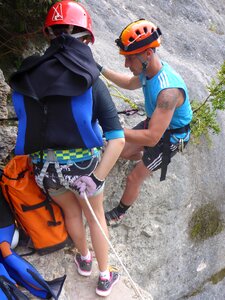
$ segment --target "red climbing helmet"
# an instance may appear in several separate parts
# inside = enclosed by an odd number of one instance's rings
[[[125,27],[121,33],[119,38],[115,41],[117,45],[120,49],[120,54],[127,55],[129,55],[139,53],[147,49],[148,48],[152,48],[159,47],[161,43],[160,36],[162,34],[159,28],[157,27],[152,23],[144,19],[141,19],[131,23],[126,27]]]
[[[47,28],[56,25],[71,25],[79,27],[87,31],[88,31],[91,36],[91,40],[93,44],[94,42],[94,36],[92,30],[92,21],[90,16],[86,9],[79,3],[76,2],[71,0],[63,0],[59,2],[57,2],[51,6],[50,10],[48,12],[45,22],[44,27],[44,31],[47,32]]]

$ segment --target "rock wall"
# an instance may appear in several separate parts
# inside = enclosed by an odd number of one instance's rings
[[[2,71],[0,69],[0,164],[4,163],[10,152],[13,150],[16,138],[17,128],[16,126],[13,126],[6,121],[6,120],[9,116],[7,101],[8,96],[9,98],[10,92],[10,88],[6,82],[5,81],[4,75]]]
[[[112,241],[136,282],[157,300],[192,299],[223,299],[225,295],[225,290],[222,286],[225,281],[221,273],[225,266],[224,249],[224,230],[212,237],[196,242],[190,239],[190,221],[195,211],[207,203],[219,210],[222,223],[225,219],[224,202],[224,133],[224,111],[218,117],[223,131],[217,136],[212,136],[212,147],[208,146],[207,142],[203,139],[200,145],[189,144],[184,153],[176,155],[168,169],[168,174],[166,182],[159,182],[159,170],[144,183],[138,200],[129,212],[128,216],[118,228],[110,229],[110,233]],[[119,36],[121,29],[131,22],[140,18],[145,18],[152,21],[159,26],[162,31],[162,47],[157,51],[161,58],[171,64],[184,78],[188,86],[191,100],[196,99],[202,101],[208,94],[206,87],[210,80],[216,73],[225,58],[225,3],[221,1],[168,1],[126,1],[120,2],[115,0],[110,2],[104,1],[83,1],[92,14],[96,39],[93,49],[96,60],[104,66],[125,72],[130,72],[124,68],[124,59],[119,55],[114,40]],[[108,209],[114,206],[119,200],[125,185],[124,178],[133,164],[121,160],[114,169],[107,183],[105,207]],[[121,91],[139,105],[142,101],[142,92]],[[122,119],[126,126],[130,127],[140,121],[141,117],[136,115]],[[130,107],[119,99],[114,98],[118,109]],[[219,279],[216,285],[212,278],[216,273]],[[208,219],[205,226],[210,226]]]

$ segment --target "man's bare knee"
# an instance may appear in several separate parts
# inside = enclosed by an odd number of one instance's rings
[[[135,173],[131,172],[127,177],[127,184],[130,185],[135,186],[135,185],[137,186],[141,184],[142,183],[142,179],[141,181],[140,178]]]
[[[121,153],[120,157],[124,159],[131,160],[140,160],[142,156],[143,147],[135,144],[129,143],[126,142],[123,151]]]
[[[151,176],[152,172],[147,169],[144,165],[142,161],[140,161],[131,172],[127,177],[127,183],[128,185],[139,186],[142,184],[147,177]]]
[[[125,151],[121,153],[120,158],[128,160],[136,160],[136,161],[141,159],[142,157],[142,153],[141,151],[134,153],[135,152],[131,153],[130,151]]]

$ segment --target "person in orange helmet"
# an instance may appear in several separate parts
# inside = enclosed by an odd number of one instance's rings
[[[50,41],[50,46],[42,56],[32,56],[26,59],[19,70],[11,76],[10,84],[13,89],[13,102],[19,121],[18,135],[15,150],[17,155],[29,154],[34,165],[34,170],[37,183],[62,208],[68,232],[78,251],[75,257],[75,264],[80,275],[85,276],[90,276],[92,271],[92,255],[87,244],[85,225],[83,221],[83,213],[88,223],[93,247],[100,271],[96,291],[99,296],[108,296],[114,284],[119,281],[119,271],[108,267],[108,251],[109,246],[84,199],[86,194],[93,210],[106,236],[108,236],[108,230],[104,214],[103,203],[103,193],[105,179],[116,162],[125,144],[124,133],[119,120],[115,106],[105,84],[99,77],[100,73],[96,66],[89,44],[94,42],[91,18],[86,9],[79,3],[69,0],[62,0],[55,3],[50,9],[47,15],[43,31]],[[103,154],[101,150],[104,145],[102,131],[107,142]]]
[[[125,57],[125,67],[130,69],[134,76],[116,72],[96,64],[103,75],[118,86],[125,89],[132,90],[142,88],[144,96],[145,110],[146,115],[145,119],[138,124],[132,129],[124,128],[126,143],[121,155],[122,158],[138,161],[136,165],[127,178],[125,190],[118,205],[111,210],[105,213],[107,224],[114,226],[119,224],[132,204],[135,202],[138,197],[141,186],[145,179],[154,171],[161,169],[161,181],[165,179],[168,165],[171,159],[178,151],[182,151],[188,142],[190,137],[190,123],[192,119],[192,111],[186,85],[180,75],[165,62],[160,59],[155,50],[161,45],[161,30],[151,22],[144,19],[140,19],[130,24],[123,29],[119,38],[115,41],[119,49],[119,53]]]

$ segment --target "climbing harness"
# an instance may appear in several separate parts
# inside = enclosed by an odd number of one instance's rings
[[[165,180],[167,171],[167,167],[171,160],[170,141],[171,134],[177,140],[178,144],[178,148],[179,152],[182,152],[184,149],[185,144],[184,139],[178,139],[172,134],[177,133],[186,133],[188,134],[189,129],[190,131],[190,126],[189,124],[185,126],[180,128],[173,129],[169,129],[164,133],[163,140],[163,146],[162,161],[161,174],[160,181],[161,181]]]
[[[66,150],[56,150],[50,149],[42,151],[43,152],[39,151],[30,155],[32,159],[33,163],[40,163],[43,165],[40,172],[39,176],[37,176],[37,182],[39,186],[47,192],[47,190],[44,184],[44,179],[47,173],[48,168],[50,165],[54,165],[60,184],[66,188],[71,190],[69,186],[69,182],[65,179],[63,175],[60,167],[60,163],[65,164],[65,160],[67,160],[67,164],[71,163],[79,169],[82,170],[88,169],[92,164],[94,160],[99,154],[99,148],[86,149],[78,148],[80,149]],[[84,157],[88,155],[91,156],[89,164],[84,167],[79,166],[76,162],[80,159]],[[42,160],[39,158],[42,152]],[[74,162],[74,158],[79,159],[75,161]]]
[[[61,185],[62,185],[67,189],[69,189],[69,184],[64,178],[61,171],[59,163],[55,154],[53,150],[51,149],[49,149],[47,153],[47,157],[44,163],[39,176],[38,175],[37,181],[38,185],[43,189],[46,190],[44,186],[44,177],[46,176],[47,170],[50,164],[54,164],[55,169],[57,173]]]
[[[83,195],[86,203],[91,213],[99,228],[105,239],[114,253],[120,263],[127,275],[131,283],[134,288],[134,289],[140,298],[141,300],[145,300],[144,299],[140,291],[135,283],[131,277],[127,269],[123,263],[115,249],[110,241],[106,235],[100,223],[99,222],[97,217],[94,212],[92,208],[85,192],[84,191]],[[150,294],[150,299],[148,300],[153,300],[153,298]]]
[[[70,149],[58,150],[52,150],[53,152],[57,159],[59,163],[64,164],[65,164],[65,160],[68,161],[77,162],[85,160],[83,159],[87,159],[91,158],[91,156],[95,155],[97,156],[99,152],[100,148],[95,148],[97,147],[89,149],[83,148]],[[38,151],[31,154],[30,155],[31,158],[34,163],[40,163],[41,151]],[[43,150],[42,156],[43,154],[43,160],[47,160],[48,150]]]
[[[185,145],[185,141],[184,141],[186,137],[186,136],[183,138],[178,138],[174,135],[171,136],[176,140],[176,141],[178,145],[178,151],[182,153],[184,149]]]

